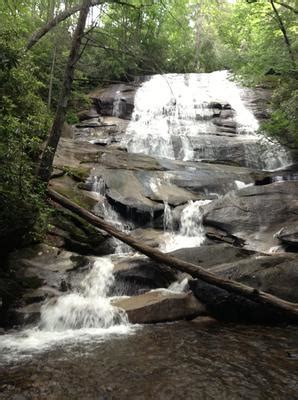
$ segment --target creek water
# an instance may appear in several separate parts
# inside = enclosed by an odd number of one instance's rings
[[[118,399],[293,399],[298,398],[295,372],[296,364],[291,355],[296,350],[298,335],[294,327],[279,328],[223,325],[210,326],[194,322],[181,322],[148,326],[130,325],[124,312],[113,306],[108,291],[114,281],[112,257],[99,257],[81,283],[75,290],[47,303],[42,307],[40,324],[33,328],[0,336],[0,399],[6,400]],[[291,161],[289,154],[278,145],[273,145],[257,134],[259,123],[244,101],[244,91],[233,82],[225,70],[209,74],[175,74],[154,76],[144,82],[136,94],[134,114],[121,143],[130,152],[183,161],[216,160],[222,152],[224,139],[230,146],[231,140],[241,147],[243,166],[271,170],[287,166]],[[202,221],[202,210],[211,200],[188,201],[181,212],[176,230],[173,210],[165,198],[164,203],[164,235],[160,245],[161,250],[170,251],[180,248],[200,246],[206,240]],[[128,233],[133,227],[111,207],[105,195],[105,183],[101,177],[92,177],[92,190],[99,196],[95,212]],[[226,124],[223,132],[219,132],[211,120],[217,107],[224,107],[233,120],[230,125]],[[115,252],[118,257],[125,255],[130,249],[115,241]],[[152,190],[170,182],[167,177],[167,182],[153,180],[150,184]],[[173,284],[171,290],[182,291],[185,282]],[[234,189],[243,188],[245,183],[235,180]],[[120,104],[115,101],[115,115]]]
[[[14,364],[9,363],[0,367],[0,380],[1,400],[123,400],[169,400],[174,399],[201,400],[293,400],[297,399],[297,362],[290,356],[297,344],[298,334],[294,328],[283,328],[222,325],[208,326],[200,325],[194,321],[146,326],[131,335],[111,336],[104,341],[98,336],[90,337],[84,341],[75,341],[63,343]]]

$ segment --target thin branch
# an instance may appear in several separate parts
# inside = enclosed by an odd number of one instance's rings
[[[298,10],[291,6],[279,1],[274,0],[275,3],[278,4],[283,7],[286,8],[291,11],[295,13],[296,14],[298,14]]]
[[[42,27],[35,32],[33,34],[30,38],[26,46],[27,51],[31,49],[36,43],[52,29],[62,22],[68,18],[81,10],[82,4],[77,5],[65,10],[57,15]],[[106,3],[114,3],[130,7],[135,8],[133,5],[119,0],[91,0],[91,7],[92,7]]]

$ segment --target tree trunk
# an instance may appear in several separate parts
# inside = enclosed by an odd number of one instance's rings
[[[52,98],[53,84],[54,74],[56,59],[57,48],[57,44],[55,44],[54,47],[52,61],[50,74],[50,78],[48,96],[48,108],[50,111],[51,107]]]
[[[295,68],[296,64],[294,54],[292,50],[291,43],[286,30],[285,26],[281,18],[275,5],[273,0],[270,0],[271,5],[277,20],[279,26],[282,33],[283,34],[285,43],[287,47],[290,59],[294,68]]]
[[[33,34],[30,38],[26,46],[26,50],[30,50],[36,43],[52,29],[56,27],[60,23],[81,10],[82,4],[77,5],[65,10],[58,14],[46,24],[35,32]],[[131,4],[126,3],[119,0],[90,0],[90,4],[89,7],[91,7],[102,4],[107,3],[115,3],[125,5],[134,8],[136,7]]]
[[[118,230],[102,219],[87,211],[53,190],[49,188],[48,193],[50,198],[59,204],[75,213],[93,225],[101,229],[157,262],[190,274],[192,277],[197,278],[209,284],[252,301],[269,307],[269,309],[279,315],[283,315],[285,320],[298,323],[298,304],[286,301],[267,293],[234,281],[221,278],[211,273],[196,265],[176,258],[144,244],[130,236]]]
[[[72,43],[67,64],[65,70],[63,84],[56,112],[51,130],[44,152],[43,152],[39,168],[38,175],[45,183],[48,183],[51,174],[53,161],[57,147],[62,131],[63,125],[65,121],[66,114],[74,77],[75,67],[79,57],[80,51],[80,47],[85,27],[88,14],[92,0],[83,0],[77,26],[73,35]]]

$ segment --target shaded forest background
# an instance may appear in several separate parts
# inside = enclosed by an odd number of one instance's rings
[[[89,101],[86,94],[94,87],[120,81],[129,81],[140,75],[168,73],[210,72],[222,69],[230,69],[236,78],[248,85],[264,85],[273,89],[270,120],[262,127],[270,135],[289,147],[298,149],[297,101],[298,97],[297,74],[297,53],[298,43],[297,12],[294,1],[252,0],[239,0],[235,2],[220,0],[130,0],[122,1],[97,1],[102,4],[92,7],[83,39],[67,116],[68,123],[76,123],[77,111],[87,107]],[[0,0],[0,205],[0,240],[3,254],[17,246],[40,240],[47,228],[50,210],[45,201],[45,184],[39,181],[36,173],[43,144],[47,137],[57,105],[72,38],[78,17],[77,12],[52,29],[28,51],[26,47],[31,36],[36,30],[53,20],[58,14],[79,4],[79,0]]]

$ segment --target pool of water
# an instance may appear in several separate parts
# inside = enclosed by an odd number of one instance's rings
[[[57,343],[46,350],[34,353],[25,357],[8,361],[0,358],[0,400],[74,400],[78,399],[89,400],[178,399],[191,400],[209,399],[228,400],[238,399],[291,400],[298,399],[298,363],[296,359],[298,344],[298,329],[294,327],[261,327],[226,325],[218,324],[209,326],[193,321],[168,324],[148,325],[135,330],[133,334],[125,335],[112,335],[101,340],[94,336],[82,341],[71,340]]]

